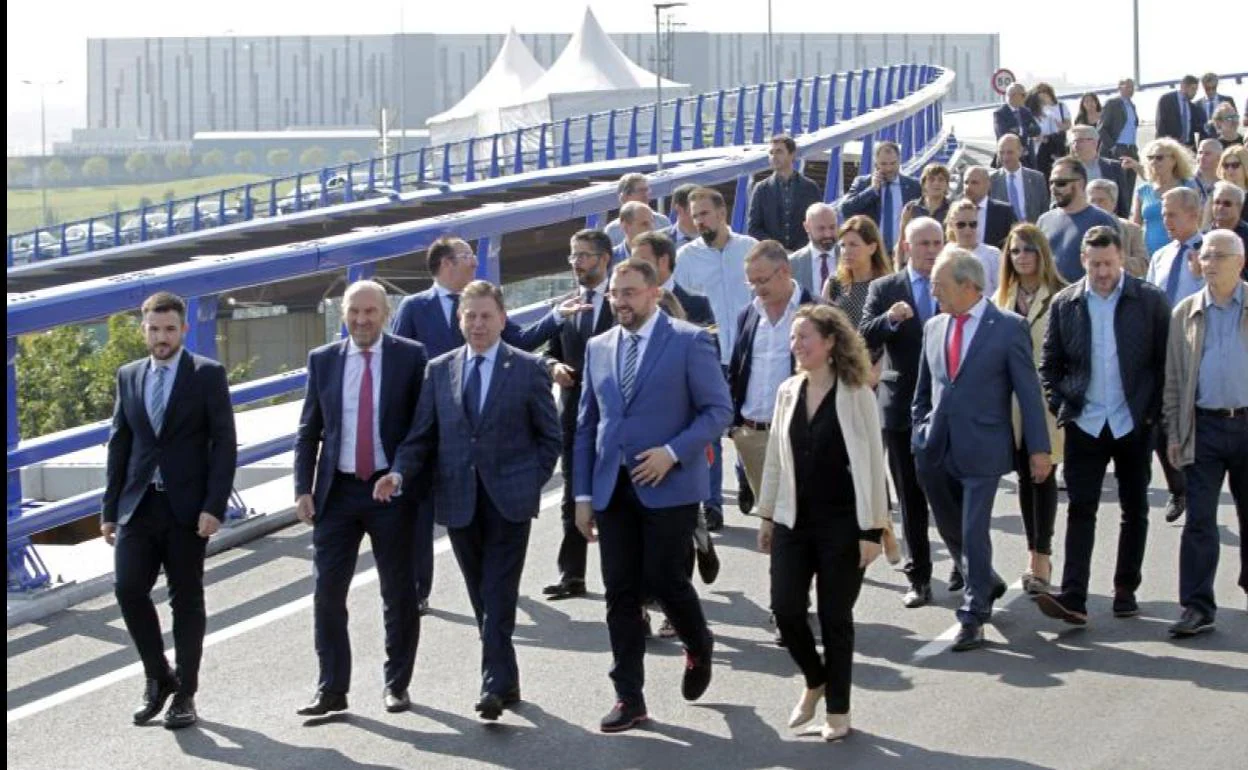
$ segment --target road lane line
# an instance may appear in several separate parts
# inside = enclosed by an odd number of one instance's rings
[[[961,627],[960,623],[956,623],[916,651],[912,658],[913,662],[919,662],[935,656],[949,649],[956,637]],[[994,612],[1007,608],[1016,598],[1027,595],[1021,591],[1022,579],[1009,586],[1004,600],[995,605]]]

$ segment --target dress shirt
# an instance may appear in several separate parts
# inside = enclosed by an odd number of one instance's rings
[[[832,250],[825,252],[818,250],[812,241],[810,245],[811,261],[811,286],[815,288],[813,294],[821,294],[823,289],[822,262],[822,256],[827,256],[829,278],[835,276],[837,269],[838,255],[835,245]]]
[[[173,387],[184,349],[180,346],[178,350],[168,361],[158,362],[154,357],[150,357],[144,384],[144,404],[149,407],[153,402],[154,391],[157,380],[156,370],[162,366],[167,367],[163,385],[163,402],[165,406],[161,427],[153,424],[152,428],[159,433],[168,414],[169,402]],[[158,484],[163,483],[158,465],[153,476],[152,482]],[[149,411],[149,421],[152,416]]]
[[[622,225],[617,217],[610,222],[603,228],[605,232],[611,240],[613,247],[617,246],[624,241],[624,233]],[[668,217],[663,214],[657,212],[653,212],[653,230],[659,231],[670,227],[672,223]]]
[[[902,193],[902,187],[899,176],[885,183],[883,194],[887,194],[892,200],[892,209],[893,221],[892,225],[893,243],[887,244],[891,252],[896,247],[896,243],[903,235],[900,228],[900,220],[904,203]],[[882,221],[878,224],[882,235],[886,230]],[[883,201],[881,198],[880,211],[881,218],[884,210]]]
[[[1008,196],[1012,189],[1018,198],[1016,215],[1019,221],[1026,221],[1026,194],[1021,165],[1020,168],[1014,171],[1007,171],[1006,186]],[[1017,215],[1020,210],[1023,215]],[[1010,202],[1013,207],[1013,201]]]
[[[1091,162],[1082,164],[1086,173],[1088,182],[1102,178],[1099,159],[1095,159]],[[1120,190],[1120,196],[1122,193]]]
[[[984,293],[987,297],[995,294],[998,285],[1002,255],[998,248],[981,242],[972,252],[973,254],[983,266],[985,272],[986,282]]]
[[[457,319],[453,318],[454,301],[452,296],[453,292],[435,281],[433,285],[449,327],[453,330],[457,325]]]
[[[986,216],[988,197],[987,194],[977,205],[977,238],[978,242],[983,243],[985,239],[986,227]]]
[[[609,290],[608,281],[605,279],[597,285],[593,287],[578,286],[579,298],[583,299],[586,291],[592,290],[594,293],[592,300],[593,307],[592,316],[592,329],[596,329],[601,315],[602,309],[606,300],[606,292]]]
[[[1121,438],[1130,432],[1134,427],[1121,376],[1114,321],[1125,279],[1122,275],[1108,298],[1101,298],[1085,280],[1085,296],[1091,325],[1091,372],[1084,405],[1075,423],[1083,432],[1093,437],[1099,436],[1107,423],[1114,438]]]
[[[919,282],[926,282],[926,294],[929,300],[928,314],[925,319],[921,312],[916,313],[916,317],[921,326],[929,319],[940,312],[938,304],[931,292],[930,275],[925,277],[915,271],[911,265],[907,264],[906,269],[910,285],[911,293],[916,305],[916,309],[922,293],[919,289]],[[888,323],[890,331],[894,331],[900,326],[889,319]]]
[[[1187,247],[1182,263],[1176,263],[1181,244],[1177,241],[1172,241],[1156,251],[1152,256],[1146,276],[1146,280],[1161,289],[1162,293],[1167,293],[1171,271],[1180,270],[1177,291],[1172,304],[1176,305],[1179,301],[1201,290],[1205,284],[1203,277],[1193,276],[1187,262],[1191,254],[1199,251],[1203,237],[1199,233],[1183,242]]]
[[[777,392],[781,383],[793,374],[789,341],[794,316],[799,306],[801,290],[796,281],[792,281],[792,294],[781,317],[773,324],[761,299],[755,298],[753,304],[759,319],[752,346],[750,375],[745,398],[741,411],[744,418],[757,422],[769,423],[774,413]]]
[[[481,390],[477,410],[478,415],[484,414],[487,397],[501,341],[496,341],[492,346],[482,353],[478,354],[471,346],[466,346],[462,376],[465,392],[472,368],[474,359],[479,355],[485,359],[480,365]]]
[[[777,179],[777,184],[780,194],[781,209],[780,214],[781,226],[780,239],[783,244],[789,242],[793,203],[795,198],[796,184],[798,175],[794,169],[787,179]]]
[[[969,317],[963,326],[958,370],[960,374],[964,367],[968,350],[984,313],[988,305],[987,296],[981,296],[980,300],[967,311]],[[956,326],[955,314],[950,314],[950,322],[947,326],[947,335],[951,336]],[[948,336],[944,348],[948,351]],[[949,363],[946,360],[946,371]]]
[[[1137,114],[1133,102],[1127,99],[1121,99],[1124,106],[1125,118],[1124,125],[1116,140],[1116,144],[1121,145],[1135,145],[1137,142],[1136,134],[1137,136],[1138,123]]]
[[[717,322],[721,361],[725,366],[729,364],[737,333],[736,320],[741,311],[751,302],[752,294],[745,275],[745,257],[757,242],[753,237],[730,232],[723,250],[710,247],[700,238],[685,245],[678,253],[674,275],[675,281],[688,291],[705,295],[708,299]]]
[[[1208,409],[1227,409],[1248,407],[1248,351],[1240,331],[1245,305],[1244,289],[1241,282],[1226,305],[1217,305],[1207,286],[1204,292],[1205,329],[1197,382],[1196,406]]]
[[[356,430],[359,408],[359,393],[364,371],[364,355],[352,338],[348,337],[347,358],[344,368],[342,394],[341,438],[338,457],[337,471],[354,476],[356,470],[355,463]],[[379,471],[388,468],[390,464],[385,454],[380,433],[379,422],[382,405],[381,399],[383,342],[383,336],[370,349],[372,353],[370,365],[373,393],[373,415],[372,424],[374,455],[374,469]]]

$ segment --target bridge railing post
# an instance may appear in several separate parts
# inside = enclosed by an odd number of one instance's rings
[[[478,239],[477,244],[477,257],[478,263],[475,278],[486,280],[496,285],[501,285],[501,267],[500,254],[502,234],[494,236],[485,236]]]
[[[751,174],[742,174],[737,177],[731,219],[731,228],[733,232],[742,233],[746,232],[746,220],[748,208],[748,201],[751,179]]]
[[[766,84],[759,84],[755,106],[752,136],[752,143],[757,144],[761,144],[764,139],[764,104],[766,88]]]
[[[736,98],[736,105],[732,141],[733,146],[739,146],[745,144],[746,100],[746,86],[741,86],[738,90]]]
[[[704,145],[704,118],[703,114],[705,101],[705,94],[699,94],[695,102],[692,128],[691,145],[692,149],[696,150],[703,149]]]
[[[617,155],[616,145],[617,141],[616,119],[617,115],[617,110],[613,108],[608,113],[608,121],[604,159],[608,161],[616,160]]]
[[[789,127],[789,133],[794,136],[801,134],[803,130],[802,91],[804,86],[803,79],[799,77],[795,80],[790,114]]]
[[[825,179],[823,201],[830,204],[841,195],[842,185],[842,149],[839,145],[830,150]]]
[[[560,144],[560,167],[566,167],[571,165],[571,117],[566,117],[562,124],[562,140]]]
[[[784,80],[776,80],[773,84],[775,91],[773,99],[772,134],[781,133],[784,129],[783,109],[784,87]]]
[[[50,576],[27,537],[14,541],[10,541],[7,546],[7,587],[9,591],[29,591],[46,585],[50,580]],[[15,361],[19,349],[17,337],[7,337],[7,370],[6,381],[8,414],[7,425],[7,449],[10,453],[17,447],[21,440],[17,388],[17,381]],[[23,498],[20,468],[7,471],[7,510],[6,521],[11,522],[21,517]]]
[[[821,114],[819,98],[820,98],[821,80],[821,75],[816,75],[813,80],[811,86],[811,100],[806,130],[809,133],[814,133],[819,130]]]
[[[682,123],[683,99],[679,97],[675,100],[674,109],[674,113],[670,145],[670,151],[674,153],[683,151],[683,127]]]

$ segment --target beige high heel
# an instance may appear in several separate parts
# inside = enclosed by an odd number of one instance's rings
[[[791,713],[788,724],[789,728],[794,729],[798,728],[814,719],[816,709],[825,692],[825,685],[814,689],[804,689],[801,698]]]
[[[826,718],[826,723],[821,729],[821,733],[824,740],[829,742],[839,740],[844,738],[851,732],[850,721],[850,716],[847,712],[846,714],[829,714]]]

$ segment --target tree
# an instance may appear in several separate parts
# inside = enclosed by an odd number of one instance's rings
[[[266,155],[266,160],[271,167],[282,169],[287,168],[290,164],[292,154],[289,149],[281,148],[277,148],[268,151]]]
[[[17,157],[7,159],[7,180],[10,185],[27,172],[28,167],[24,159]]]
[[[339,163],[355,163],[362,160],[362,156],[356,151],[351,149],[347,149],[340,152],[338,156]]]
[[[92,156],[83,163],[81,171],[84,179],[92,181],[102,181],[107,179],[110,174],[110,164],[108,158],[101,156]]]
[[[133,176],[140,177],[147,175],[152,169],[152,160],[149,155],[141,151],[137,151],[128,156],[124,165],[126,171]]]
[[[63,160],[59,158],[53,158],[45,165],[45,173],[48,180],[53,182],[60,183],[66,182],[71,178],[71,174],[70,170]]]
[[[313,146],[304,150],[300,156],[300,166],[304,168],[317,168],[322,167],[328,162],[328,153],[323,147],[317,146]]]
[[[225,153],[219,149],[213,149],[203,154],[200,159],[201,166],[212,171],[217,172],[225,166]]]
[[[251,170],[256,164],[256,154],[250,150],[241,150],[234,155],[234,163],[236,167],[245,170]]]
[[[184,175],[190,169],[193,164],[192,159],[188,151],[182,150],[175,150],[166,154],[164,160],[167,169],[172,172],[179,175]]]

